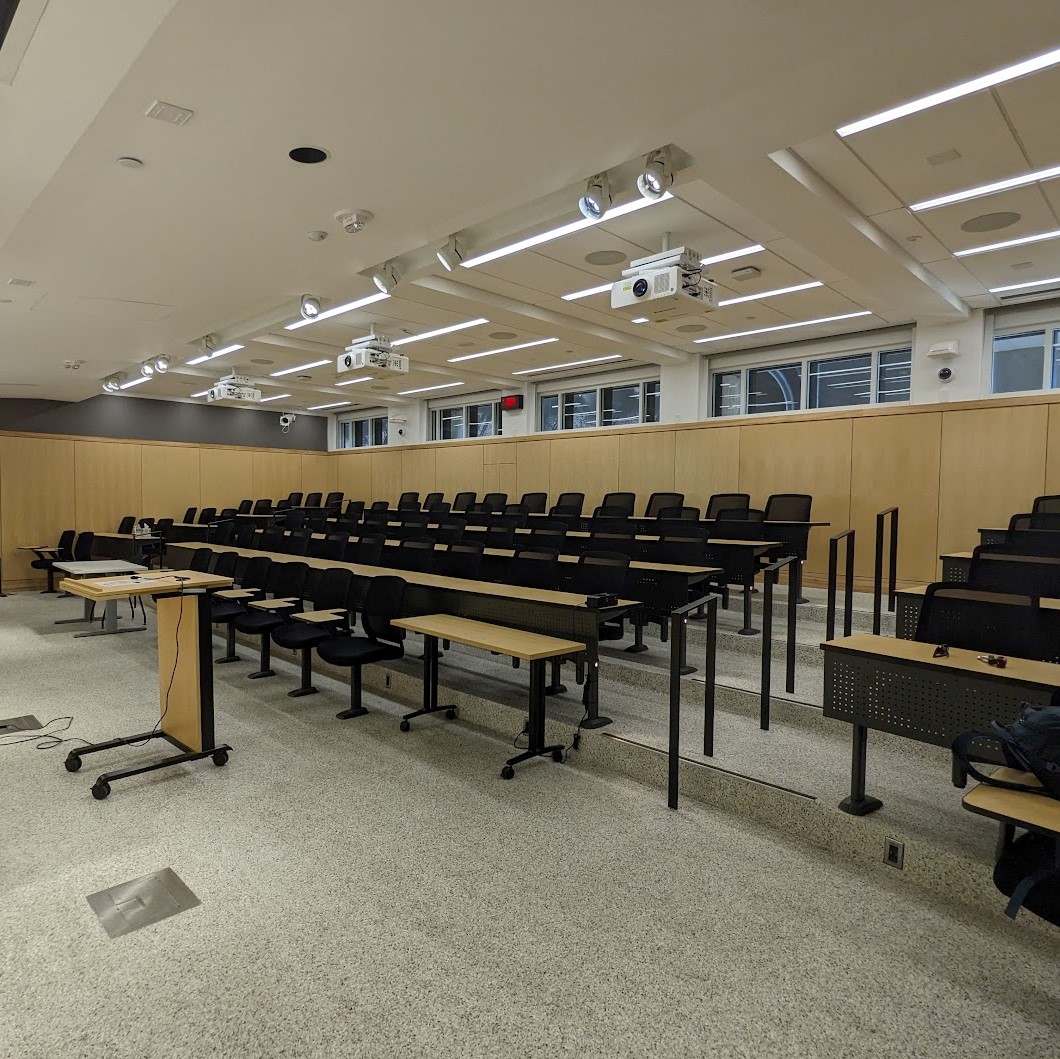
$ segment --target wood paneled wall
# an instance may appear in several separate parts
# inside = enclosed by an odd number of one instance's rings
[[[284,497],[293,490],[326,492],[335,489],[340,463],[329,454],[55,437],[36,435],[0,434],[0,556],[4,588],[22,588],[40,585],[44,577],[30,567],[32,553],[19,550],[20,546],[53,544],[64,529],[113,531],[125,514],[181,518],[187,508],[235,506],[241,498]],[[353,482],[361,488],[345,490],[353,496],[371,492],[364,481]]]
[[[1035,495],[1060,491],[1060,401],[1042,397],[936,405],[923,405],[692,424],[448,443],[335,453],[337,486],[351,498],[396,500],[399,492],[440,490],[450,499],[457,490],[506,491],[515,500],[524,492],[545,490],[553,500],[562,490],[584,491],[587,510],[600,502],[604,493],[617,490],[637,492],[641,507],[652,491],[683,490],[689,503],[703,508],[712,492],[750,492],[754,506],[762,506],[771,492],[804,492],[814,495],[813,517],[832,526],[812,531],[807,575],[818,584],[827,573],[828,536],[851,527],[856,530],[856,569],[860,587],[867,587],[872,574],[876,512],[896,504],[900,509],[899,576],[903,583],[933,581],[939,574],[938,554],[975,547],[979,526],[1004,525],[1011,513],[1028,510]]]

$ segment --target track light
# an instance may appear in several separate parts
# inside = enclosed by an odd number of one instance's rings
[[[318,297],[306,294],[301,297],[301,315],[303,319],[310,321],[315,320],[321,311],[321,302]]]
[[[140,365],[140,374],[146,378],[152,377],[155,373],[155,369],[153,363],[148,360]]]
[[[102,383],[102,387],[105,393],[115,393],[119,391],[122,382],[125,377],[121,374],[116,374],[106,378]]]
[[[647,156],[644,167],[637,179],[637,186],[640,193],[644,198],[655,201],[661,198],[673,184],[673,171],[671,155],[669,147],[665,147],[652,152]]]
[[[445,245],[436,251],[436,255],[439,262],[447,271],[454,271],[463,261],[465,256],[464,249],[455,237],[451,237]]]
[[[168,370],[170,361],[168,355],[161,355],[154,358],[152,362],[155,372],[162,374],[166,373]]]
[[[404,275],[404,271],[395,262],[389,262],[379,267],[372,277],[373,281],[381,293],[390,295]]]
[[[606,172],[592,177],[588,181],[584,194],[579,198],[578,207],[585,218],[591,221],[599,221],[611,207],[612,199],[609,177]]]

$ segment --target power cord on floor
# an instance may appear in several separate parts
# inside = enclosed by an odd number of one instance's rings
[[[68,742],[79,742],[85,745],[92,745],[89,741],[79,737],[60,738],[58,733],[69,731],[74,721],[74,715],[64,715],[50,719],[36,734],[24,736],[17,739],[0,740],[0,747],[36,742],[36,750],[49,750]],[[43,732],[43,729],[58,721],[67,721],[66,725],[52,732]]]

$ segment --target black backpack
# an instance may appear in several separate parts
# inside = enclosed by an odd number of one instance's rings
[[[1054,694],[1053,703],[1045,707],[1024,702],[1020,717],[1010,725],[991,722],[991,733],[987,734],[973,731],[963,733],[955,738],[952,747],[954,756],[974,778],[985,784],[1038,794],[1060,799],[1060,705],[1056,705],[1058,696]],[[992,738],[1000,742],[1005,761],[1009,767],[1033,774],[1041,784],[1041,788],[996,779],[977,770],[971,762],[985,760],[970,754],[971,745],[976,739]]]

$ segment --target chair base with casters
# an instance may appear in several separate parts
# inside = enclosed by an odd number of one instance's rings
[[[442,653],[437,648],[437,638],[424,636],[424,653],[421,657],[424,663],[423,690],[423,707],[404,715],[399,726],[400,731],[408,733],[411,727],[410,721],[418,717],[442,712],[446,719],[453,722],[458,714],[456,705],[438,706],[438,660]]]

